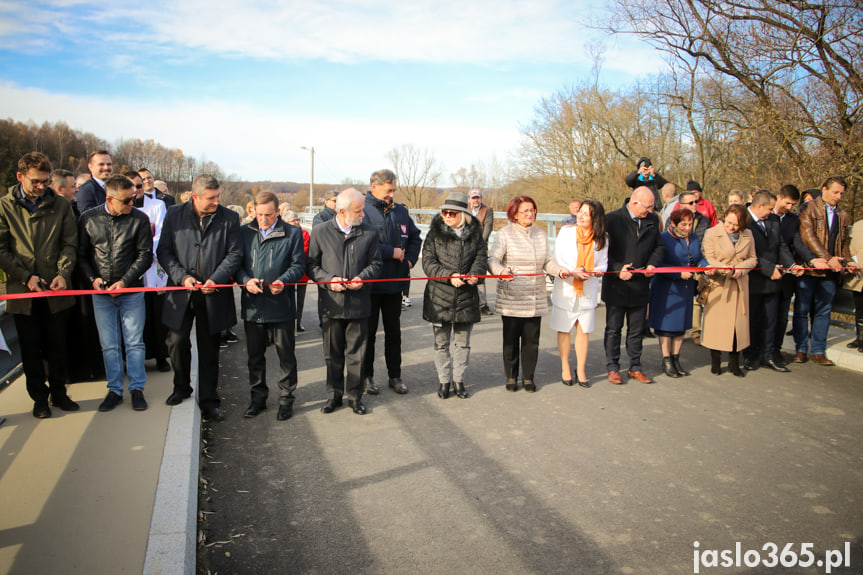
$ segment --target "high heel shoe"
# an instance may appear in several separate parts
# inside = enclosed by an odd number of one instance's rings
[[[560,382],[567,386],[573,386],[575,383],[576,382],[572,379],[565,379],[562,377]]]
[[[682,376],[688,376],[692,374],[681,367],[680,358],[679,354],[671,355],[672,362],[674,367],[678,373]]]
[[[451,383],[442,383],[437,393],[438,397],[442,399],[447,399],[449,396]]]
[[[676,371],[671,357],[663,357],[662,363],[663,367],[663,371],[666,376],[673,378],[678,378],[682,375]]]
[[[454,388],[456,396],[461,399],[466,399],[470,396],[466,390],[463,382],[459,382],[454,384]]]

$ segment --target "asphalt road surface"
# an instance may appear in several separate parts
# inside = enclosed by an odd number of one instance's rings
[[[470,398],[439,400],[432,358],[432,328],[422,318],[422,282],[412,283],[413,306],[402,313],[403,379],[411,391],[402,397],[386,387],[382,330],[378,338],[377,380],[382,394],[364,398],[370,413],[360,417],[346,407],[326,416],[319,411],[325,400],[325,370],[316,312],[316,288],[309,287],[304,322],[308,332],[298,335],[299,384],[294,418],[278,423],[275,349],[269,350],[270,408],[253,420],[241,417],[249,401],[243,329],[237,326],[241,341],[222,351],[221,391],[226,422],[204,425],[198,572],[226,574],[462,573],[490,574],[863,573],[863,374],[811,364],[793,365],[790,375],[761,369],[742,379],[709,373],[709,352],[686,341],[681,357],[692,376],[673,380],[660,375],[661,357],[656,340],[645,340],[644,366],[657,383],[616,386],[606,382],[602,339],[604,308],[599,308],[587,358],[592,389],[562,386],[554,333],[543,323],[536,393],[504,391],[500,317],[483,318],[473,331],[471,363],[466,380]]]

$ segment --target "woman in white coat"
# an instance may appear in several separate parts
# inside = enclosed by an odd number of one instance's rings
[[[608,242],[605,230],[605,213],[601,202],[586,199],[577,213],[576,223],[563,226],[556,239],[554,251],[555,261],[569,274],[561,274],[566,279],[556,279],[551,297],[552,303],[550,327],[557,332],[557,340],[561,363],[561,378],[563,384],[572,386],[576,382],[587,389],[591,386],[586,374],[586,359],[589,341],[589,334],[593,331],[595,311],[598,303],[600,275],[607,270],[608,254]],[[575,340],[576,370],[574,383],[569,361],[572,326],[576,328]]]

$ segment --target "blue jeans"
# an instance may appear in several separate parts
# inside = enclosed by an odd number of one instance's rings
[[[126,369],[129,379],[129,390],[143,390],[146,379],[145,366],[145,345],[143,341],[143,332],[146,316],[144,293],[130,293],[114,297],[106,295],[93,295],[93,307],[100,340],[108,384],[108,389],[122,396],[124,377],[122,346],[125,345],[126,359]]]
[[[792,328],[795,345],[795,351],[806,353],[810,345],[809,321],[810,311],[814,313],[811,332],[811,355],[825,354],[833,300],[837,292],[837,282],[831,277],[816,277],[803,275],[799,278],[795,298]]]

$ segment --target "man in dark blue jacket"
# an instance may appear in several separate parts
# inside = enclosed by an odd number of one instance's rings
[[[236,313],[232,289],[211,287],[230,283],[242,262],[242,253],[239,216],[219,204],[220,184],[212,175],[200,175],[193,181],[191,198],[187,202],[170,207],[166,215],[157,251],[157,259],[169,275],[168,286],[185,286],[188,290],[168,291],[164,304],[163,321],[169,330],[167,341],[174,370],[174,388],[166,403],[175,406],[193,394],[190,383],[191,365],[191,349],[190,338],[193,321],[196,325],[199,372],[199,403],[204,420],[223,421],[217,389],[219,350],[222,331],[236,324]]]
[[[274,342],[280,365],[278,384],[280,391],[277,419],[281,421],[289,419],[293,414],[294,392],[297,386],[297,363],[295,353],[294,323],[296,319],[295,285],[305,273],[305,261],[303,236],[300,228],[290,225],[279,218],[278,199],[272,192],[262,191],[254,198],[256,218],[241,228],[243,251],[243,262],[237,273],[237,282],[246,286],[241,295],[241,309],[247,341],[247,345],[251,402],[243,416],[254,417],[266,408],[268,393],[266,381],[266,349],[269,341]]]
[[[383,316],[385,339],[385,357],[390,387],[399,394],[406,394],[408,389],[401,379],[401,343],[400,322],[402,293],[410,280],[398,280],[410,277],[410,271],[417,261],[422,243],[419,231],[412,220],[406,207],[393,201],[393,197],[396,190],[396,176],[392,171],[384,169],[374,172],[370,177],[371,190],[365,195],[365,225],[377,232],[383,268],[380,278],[392,280],[373,284],[371,299],[371,314],[369,318],[368,343],[365,355],[365,392],[372,395],[378,394],[379,390],[373,381],[376,337],[379,315]]]
[[[106,150],[98,150],[90,153],[88,159],[88,169],[91,175],[91,178],[79,186],[76,197],[77,207],[81,214],[95,206],[105,203],[106,199],[105,186],[105,181],[113,174],[113,167],[112,160],[109,154]]]

